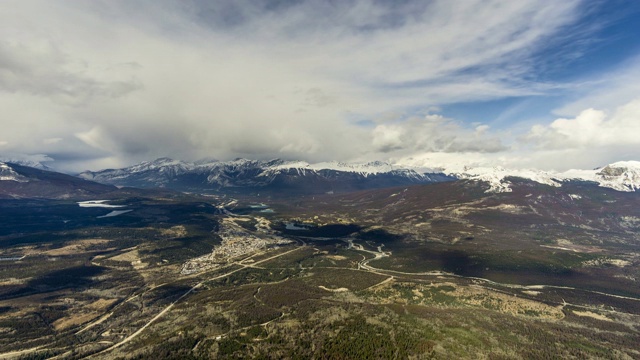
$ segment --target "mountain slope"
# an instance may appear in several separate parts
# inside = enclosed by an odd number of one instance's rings
[[[46,198],[50,199],[83,198],[115,191],[117,189],[115,186],[102,184],[77,178],[69,175],[34,168],[11,163],[0,163],[0,198]]]

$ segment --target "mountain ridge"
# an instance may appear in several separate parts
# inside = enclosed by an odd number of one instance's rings
[[[279,159],[265,160],[252,160],[239,158],[231,161],[206,161],[188,162],[166,158],[160,158],[153,161],[143,162],[123,169],[107,169],[95,172],[87,171],[79,174],[80,178],[121,186],[148,187],[152,186],[165,187],[181,190],[203,190],[240,189],[290,191],[307,193],[340,192],[393,186],[397,186],[455,180],[455,178],[439,173],[428,173],[400,167],[384,162],[354,163],[332,162],[313,164],[302,161],[288,161]]]
[[[171,159],[166,157],[140,163],[126,168],[84,172],[78,175],[85,179],[121,186],[132,186],[147,187],[154,186],[180,189],[191,188],[195,189],[208,187],[216,189],[249,187],[257,189],[269,187],[278,182],[283,182],[282,186],[304,179],[325,183],[321,190],[331,191],[329,183],[336,185],[341,181],[360,184],[352,187],[363,189],[388,186],[427,183],[460,179],[482,181],[489,185],[487,192],[499,193],[511,191],[509,178],[517,177],[552,186],[559,186],[570,181],[586,181],[619,191],[634,192],[640,189],[640,161],[620,161],[590,170],[575,169],[562,172],[547,171],[531,169],[506,169],[502,167],[470,167],[453,164],[446,167],[420,167],[380,161],[353,163],[333,161],[312,164],[305,161],[289,161],[278,159],[266,160],[252,160],[240,158],[229,161],[208,160],[192,162]]]

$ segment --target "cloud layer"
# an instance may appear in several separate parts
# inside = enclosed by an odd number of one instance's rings
[[[538,153],[578,148],[586,143],[608,146],[598,127],[611,126],[611,137],[633,121],[633,115],[608,116],[596,110],[589,110],[572,119],[534,126],[523,138],[528,141],[525,147],[513,143],[516,136],[507,129],[493,129],[472,119],[448,119],[430,108],[457,103],[543,95],[574,85],[531,77],[542,64],[539,56],[580,22],[584,4],[578,0],[550,3],[535,1],[368,1],[271,1],[126,1],[58,2],[34,1],[3,1],[0,13],[0,119],[3,129],[0,135],[0,154],[44,154],[56,160],[52,165],[64,170],[121,166],[165,155],[190,160],[202,157],[296,158],[311,161],[365,159],[397,159],[433,153],[463,158],[469,154],[483,154],[487,159],[523,156],[526,147]],[[638,145],[631,139],[626,148]],[[630,114],[638,110],[630,104]],[[579,139],[574,133],[585,132]]]

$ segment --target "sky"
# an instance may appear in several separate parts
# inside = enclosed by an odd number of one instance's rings
[[[552,170],[589,169],[617,161],[640,159],[640,2],[633,0],[448,0],[308,1],[286,0],[217,1],[191,0],[130,0],[124,1],[2,0],[0,10],[0,158],[41,161],[59,171],[74,172],[122,167],[164,156],[189,161],[205,158],[227,160],[236,158],[358,162],[379,160],[408,165],[434,167],[459,164]]]

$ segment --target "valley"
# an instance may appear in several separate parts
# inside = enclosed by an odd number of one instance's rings
[[[460,181],[289,198],[267,194],[234,196],[194,195],[113,198],[109,201],[25,200],[3,200],[1,250],[0,285],[0,358],[121,359],[154,358],[314,358],[365,355],[375,358],[441,358],[486,356],[492,358],[591,357],[640,358],[640,293],[637,282],[640,266],[637,195],[605,189],[589,184],[571,184],[559,187],[513,180],[511,193],[487,193],[482,182]],[[599,206],[602,197],[616,204],[615,210]],[[105,218],[114,208],[130,211]]]
[[[80,1],[0,0],[0,333],[0,360],[205,360],[212,359],[301,360],[640,360],[640,36],[640,1],[378,0],[244,0]]]

